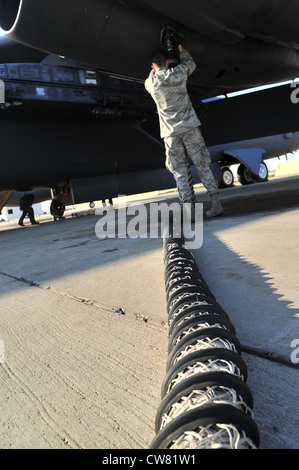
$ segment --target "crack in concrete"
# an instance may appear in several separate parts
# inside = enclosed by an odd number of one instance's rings
[[[35,281],[3,272],[0,272],[0,274],[7,277],[23,283],[29,286],[39,288],[55,294],[90,306],[121,315],[140,321],[147,323],[154,326],[161,327],[167,330],[169,329],[168,325],[164,322],[159,322],[139,314],[136,314],[125,311],[122,307],[114,307],[103,305],[95,301],[64,292],[58,290],[49,286],[45,286]],[[242,352],[255,356],[295,369],[299,369],[299,364],[291,362],[284,357],[275,354],[270,351],[256,349],[246,345],[241,345]]]
[[[128,312],[121,307],[113,307],[101,304],[97,302],[87,298],[81,297],[65,292],[60,291],[50,286],[45,286],[35,281],[3,272],[0,272],[0,275],[2,275],[17,281],[25,284],[31,287],[35,287],[55,294],[90,306],[121,315],[137,320],[142,321],[148,324],[164,328],[168,330],[168,325],[164,322],[159,322],[139,314]]]

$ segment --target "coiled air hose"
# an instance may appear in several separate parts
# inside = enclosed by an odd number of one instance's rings
[[[161,403],[157,411],[155,424],[156,436],[151,445],[152,449],[250,449],[259,447],[259,432],[253,418],[253,401],[251,392],[246,383],[247,377],[247,367],[241,356],[241,347],[234,328],[227,314],[218,303],[199,271],[193,255],[185,246],[182,238],[164,238],[163,244],[165,271],[165,281],[169,329],[169,353],[165,377],[162,384]]]

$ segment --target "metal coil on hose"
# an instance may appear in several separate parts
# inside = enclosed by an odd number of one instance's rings
[[[161,403],[157,411],[155,424],[156,436],[151,445],[152,449],[242,449],[259,448],[259,433],[253,417],[253,401],[251,392],[246,383],[247,377],[247,367],[241,356],[241,347],[234,328],[227,314],[218,303],[199,271],[193,255],[184,245],[184,240],[170,237],[164,240],[165,281],[169,329],[168,359],[166,369],[166,374],[161,387]]]

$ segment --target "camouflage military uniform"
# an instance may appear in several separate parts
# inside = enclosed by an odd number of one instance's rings
[[[218,186],[210,169],[209,165],[211,161],[209,153],[201,134],[199,127],[201,123],[194,110],[187,92],[187,80],[189,76],[195,69],[196,65],[193,59],[187,50],[183,50],[180,54],[181,63],[174,68],[170,69],[163,67],[151,72],[145,83],[145,87],[155,101],[159,115],[160,129],[160,135],[164,140],[166,152],[166,166],[173,174],[176,180],[180,198],[184,202],[193,198],[193,187],[190,186],[190,180],[188,172],[189,168],[189,160],[194,164],[201,180],[206,188],[209,195],[218,193]]]

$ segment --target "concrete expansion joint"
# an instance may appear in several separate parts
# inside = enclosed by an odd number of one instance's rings
[[[79,297],[69,293],[60,291],[50,286],[45,286],[41,284],[23,277],[19,277],[5,272],[0,272],[0,274],[16,281],[21,282],[31,287],[35,287],[52,293],[84,304],[85,305],[104,310],[109,312],[127,317],[135,320],[142,321],[147,324],[169,330],[168,329],[168,325],[164,321],[160,322],[153,320],[148,317],[138,314],[132,313],[127,311],[121,307],[113,307],[101,304],[97,302],[87,298]]]
[[[90,299],[80,297],[64,292],[58,290],[50,286],[45,286],[35,281],[0,271],[0,275],[5,276],[19,282],[21,282],[31,287],[35,287],[72,300],[83,303],[85,305],[100,309],[139,321],[141,321],[147,324],[162,328],[168,330],[169,328],[167,322],[158,322],[140,314],[128,312],[121,307],[112,307],[101,304]],[[279,364],[295,369],[299,369],[299,364],[291,362],[287,357],[280,356],[270,351],[253,348],[247,345],[241,344],[242,352]]]
[[[286,357],[277,355],[271,351],[267,351],[250,347],[245,345],[241,345],[242,349],[243,352],[247,354],[262,358],[263,359],[295,369],[299,369],[299,364],[297,363],[292,362]]]

